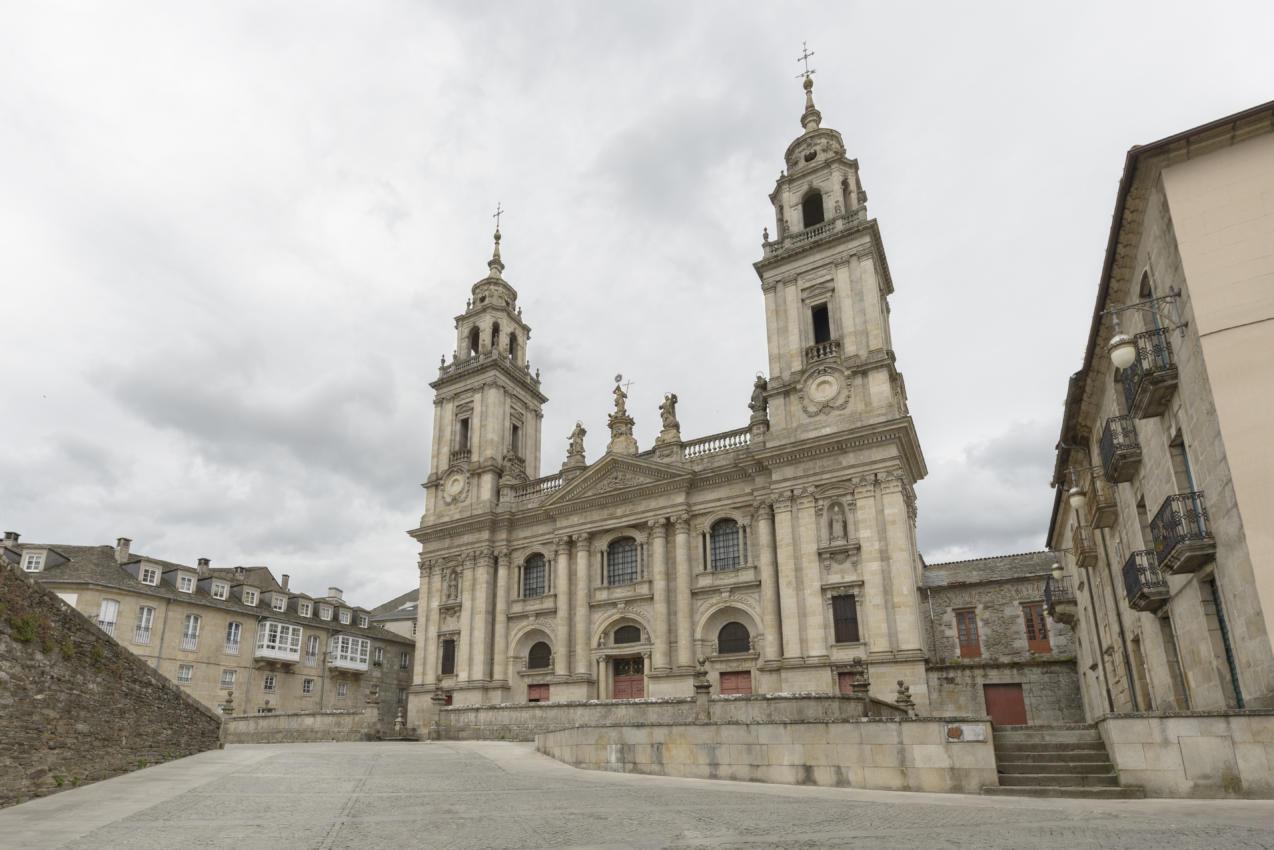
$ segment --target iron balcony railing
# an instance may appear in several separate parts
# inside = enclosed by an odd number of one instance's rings
[[[1070,585],[1069,578],[1064,576],[1060,578],[1050,576],[1045,580],[1044,591],[1045,609],[1050,617],[1057,620],[1058,606],[1062,604],[1069,604],[1074,605],[1076,601],[1073,590]]]
[[[1099,450],[1104,474],[1107,480],[1113,483],[1132,481],[1141,460],[1141,448],[1133,419],[1129,416],[1117,416],[1107,419],[1100,439]]]
[[[224,646],[224,653],[230,655],[239,655],[241,643],[237,641],[227,641]]]
[[[133,643],[140,645],[149,645],[151,637],[151,629],[147,627],[136,626],[133,635]]]
[[[1148,550],[1134,551],[1123,565],[1123,576],[1127,600],[1130,607],[1140,611],[1154,611],[1161,607],[1168,598],[1169,590],[1166,578],[1157,565],[1154,552]]]
[[[1203,492],[1197,491],[1169,496],[1156,513],[1150,524],[1156,560],[1161,569],[1170,574],[1195,571],[1209,560],[1216,550]]]
[[[1176,381],[1177,369],[1167,330],[1161,328],[1137,334],[1134,338],[1136,356],[1132,364],[1123,371],[1123,382],[1126,405],[1130,414],[1136,418],[1146,418],[1159,415],[1165,409]]]
[[[102,631],[113,637],[115,636],[117,621],[107,621],[99,619],[96,623]]]
[[[180,647],[182,650],[191,651],[196,649],[198,640],[198,636],[182,636],[180,643]]]

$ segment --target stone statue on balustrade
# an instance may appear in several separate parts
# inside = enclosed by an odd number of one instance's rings
[[[655,442],[656,459],[669,461],[681,459],[681,442],[680,426],[676,414],[676,406],[678,402],[678,396],[674,393],[666,393],[663,401],[659,406],[662,429]]]
[[[617,382],[613,392],[615,401],[615,411],[608,416],[608,424],[611,434],[611,439],[607,447],[607,453],[634,455],[638,454],[638,446],[633,434],[634,419],[627,413],[626,406],[627,395],[618,381],[622,380],[622,376],[616,375]]]
[[[577,421],[569,438],[567,456],[562,468],[564,473],[571,473],[583,470],[586,466],[584,440],[587,433],[581,422]]]
[[[768,381],[763,375],[758,374],[755,381],[750,401],[748,406],[752,412],[752,421],[768,418],[768,403],[765,394],[768,389]]]

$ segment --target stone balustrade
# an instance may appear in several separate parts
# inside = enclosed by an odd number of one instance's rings
[[[751,441],[751,433],[749,428],[742,428],[688,441],[683,446],[683,458],[688,460],[705,456],[747,447]]]
[[[547,495],[561,488],[563,481],[563,476],[559,473],[538,478],[516,486],[513,490],[513,500],[521,501]]]

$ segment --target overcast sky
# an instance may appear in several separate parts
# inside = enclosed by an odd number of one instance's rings
[[[528,354],[547,395],[543,475],[558,469],[573,421],[584,420],[590,460],[601,455],[613,373],[629,375],[637,439],[647,449],[658,431],[657,400],[675,390],[686,438],[745,425],[752,375],[766,364],[762,298],[753,268],[771,212],[767,199],[804,105],[795,61],[804,38],[815,52],[816,104],[859,162],[894,277],[893,337],[930,474],[918,487],[920,546],[928,562],[1041,548],[1051,503],[1050,464],[1068,374],[1079,368],[1125,150],[1274,97],[1274,3],[625,4],[230,3],[60,4],[33,1],[0,10],[0,306],[3,313],[0,524],[30,541],[90,544],[132,536],[135,551],[182,562],[266,564],[312,594],[338,583],[355,603],[372,606],[416,584],[415,545],[406,534],[422,512],[437,361],[455,347],[453,321],[490,256],[493,206],[504,203],[503,256],[532,331]]]

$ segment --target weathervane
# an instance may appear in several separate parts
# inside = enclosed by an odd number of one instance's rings
[[[802,43],[803,50],[802,54],[796,61],[804,63],[805,69],[802,73],[798,74],[797,78],[803,77],[808,79],[816,70],[809,68],[809,58],[816,54],[814,51],[808,51],[807,44],[804,40]]]

